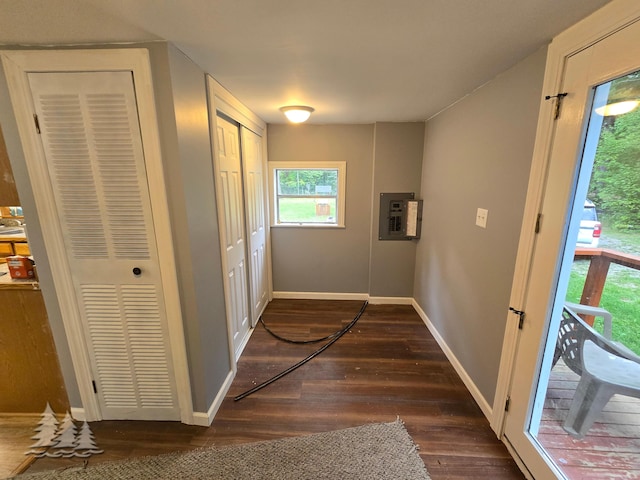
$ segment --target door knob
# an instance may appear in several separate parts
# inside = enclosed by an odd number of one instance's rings
[[[142,272],[141,268],[137,267],[134,267],[132,271],[135,276],[140,276]]]

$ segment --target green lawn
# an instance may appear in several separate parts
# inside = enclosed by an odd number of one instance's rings
[[[624,343],[628,347],[640,355],[640,271],[618,265],[611,264],[600,305],[611,313],[613,318],[612,332],[614,340]],[[640,232],[617,231],[605,225],[603,229],[603,236],[599,246],[637,255],[640,251]],[[568,287],[567,300],[572,302],[579,303],[588,267],[589,261],[576,261],[573,266]],[[602,319],[596,319],[595,328],[602,332]]]
[[[336,202],[334,198],[323,199],[322,202],[325,202],[325,206],[318,205],[319,202],[314,198],[281,198],[279,204],[279,219],[281,223],[319,223],[330,224],[335,223]],[[326,210],[328,205],[328,213]]]

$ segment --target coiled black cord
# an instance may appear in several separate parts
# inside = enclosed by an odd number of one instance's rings
[[[258,391],[290,373],[311,360],[320,354],[334,343],[354,326],[364,312],[368,304],[366,300],[360,310],[351,322],[339,331],[329,336],[331,340],[308,356],[307,357],[266,381],[239,395],[234,397],[234,401],[238,401]]]
[[[288,339],[277,334],[270,329],[263,320],[262,316],[260,316],[258,322],[262,324],[263,328],[272,336],[278,340],[288,343],[295,344],[307,344],[318,343],[324,341],[329,340],[337,336],[341,331],[341,329],[333,333],[322,338],[315,339],[311,340],[294,340]]]

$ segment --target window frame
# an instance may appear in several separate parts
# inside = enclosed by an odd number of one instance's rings
[[[270,202],[270,222],[272,227],[281,228],[345,228],[346,192],[346,161],[268,161],[269,168]],[[327,223],[318,223],[290,222],[282,223],[279,221],[278,202],[277,175],[277,171],[282,169],[293,170],[336,170],[338,178],[337,181],[336,204],[336,223],[331,224]],[[288,197],[286,194],[280,197]]]

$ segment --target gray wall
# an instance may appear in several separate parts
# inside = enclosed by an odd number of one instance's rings
[[[417,247],[414,297],[462,365],[488,403],[492,404],[495,392],[509,299],[534,143],[546,56],[546,48],[535,53],[439,115],[427,122],[421,189],[424,206],[423,236]],[[487,228],[483,229],[474,225],[478,206],[489,210]]]
[[[273,282],[273,291],[367,293],[369,284],[369,258],[372,179],[373,125],[269,125],[267,140],[269,161],[346,161],[346,228],[319,228],[275,227],[271,229]]]
[[[379,193],[386,192],[419,192],[423,145],[424,122],[409,123],[379,123],[372,125],[268,125],[268,157],[270,161],[347,161],[346,229],[290,227],[275,227],[271,229],[272,247],[273,288],[275,292],[292,292],[355,293],[386,297],[412,297],[415,254],[415,242],[378,242]]]
[[[152,61],[162,145],[176,259],[193,399],[194,410],[206,413],[231,369],[224,297],[212,155],[210,137],[205,73],[194,63],[174,46],[152,49]]]
[[[379,229],[380,193],[414,192],[419,199],[425,122],[414,123],[376,123],[375,128],[374,153],[374,174],[372,206],[373,211],[370,280],[370,296],[399,297],[412,297],[415,259],[417,241],[379,241]]]
[[[194,412],[206,412],[231,369],[222,283],[222,275],[209,129],[205,73],[176,49],[164,43],[106,46],[95,48],[148,48],[150,54],[161,144],[172,228],[192,391]],[[50,269],[45,249],[22,149],[9,99],[4,73],[0,77],[0,118],[9,155],[28,225],[29,241],[38,265],[39,278],[71,406],[81,408],[81,402]]]

